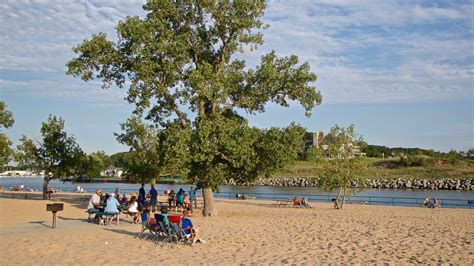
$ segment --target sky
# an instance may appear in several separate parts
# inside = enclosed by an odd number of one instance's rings
[[[442,151],[467,150],[474,147],[473,95],[474,79],[474,2],[466,1],[316,0],[312,1],[294,0],[290,1],[269,1],[262,20],[271,26],[263,31],[265,42],[259,49],[235,55],[253,65],[257,64],[263,54],[275,49],[279,56],[298,55],[301,61],[309,61],[312,71],[319,76],[315,85],[324,98],[322,104],[314,108],[310,118],[306,117],[303,108],[293,103],[289,108],[267,105],[265,114],[244,115],[252,125],[263,128],[288,126],[293,120],[313,132],[327,131],[336,124],[347,126],[352,123],[368,143],[393,147],[417,147]],[[102,90],[99,81],[87,82],[65,75],[65,64],[76,55],[70,49],[97,32],[106,32],[110,38],[116,39],[116,24],[128,15],[145,16],[141,0],[76,1],[70,0],[29,1],[3,0],[0,4],[0,98],[14,114],[15,122],[13,127],[4,131],[16,145],[23,134],[38,140],[41,123],[51,114],[63,117],[66,122],[66,131],[73,134],[85,152],[103,150],[109,154],[129,150],[115,141],[114,132],[120,132],[120,123],[127,120],[134,108],[124,100],[127,91],[116,88]]]

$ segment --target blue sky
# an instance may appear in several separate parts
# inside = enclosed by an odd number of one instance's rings
[[[295,105],[285,108],[268,105],[264,114],[246,115],[252,125],[260,127],[285,126],[294,120],[312,131],[326,131],[335,124],[346,126],[352,122],[369,143],[389,146],[418,147],[447,151],[451,149],[464,150],[474,147],[473,115],[474,61],[474,5],[472,1],[349,1],[329,0],[299,1],[269,1],[263,20],[271,27],[263,32],[266,43],[257,50],[237,55],[255,66],[261,55],[273,49],[281,56],[295,54],[311,64],[312,69],[318,76],[317,87],[323,95],[323,104],[315,108],[311,118],[305,117],[302,108]],[[38,139],[41,122],[45,121],[49,113],[61,116],[66,120],[66,130],[74,134],[82,148],[88,152],[103,150],[110,154],[128,149],[115,141],[114,132],[120,132],[119,123],[126,120],[134,109],[124,100],[125,90],[114,89],[102,90],[98,82],[86,82],[64,75],[65,63],[74,56],[71,48],[96,32],[105,32],[112,38],[116,38],[115,27],[118,21],[129,15],[143,15],[141,8],[143,1],[52,1],[3,1],[0,5],[0,91],[0,97],[15,115],[16,124],[5,132],[16,144],[22,134]]]

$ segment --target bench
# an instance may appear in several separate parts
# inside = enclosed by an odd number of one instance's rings
[[[105,212],[98,212],[97,214],[99,218],[99,224],[102,225],[108,225],[108,222],[109,218],[112,218],[118,214],[116,214]]]

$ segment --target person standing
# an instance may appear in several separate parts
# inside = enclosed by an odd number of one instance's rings
[[[193,208],[197,208],[196,191],[192,186],[189,191],[190,205],[190,211],[193,212]],[[193,204],[195,204],[195,207],[193,207]]]
[[[184,198],[184,191],[181,187],[176,196],[176,202],[177,208],[180,210],[178,211],[182,211]]]
[[[157,199],[158,193],[156,189],[155,189],[153,184],[151,185],[150,194],[150,202],[152,206],[157,204]]]
[[[146,193],[144,188],[145,184],[143,183],[142,182],[141,187],[139,190],[139,194],[138,201],[139,205],[142,205],[142,207],[145,203],[146,197]]]

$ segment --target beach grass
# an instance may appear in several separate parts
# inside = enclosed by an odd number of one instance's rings
[[[447,178],[458,179],[474,179],[474,161],[459,161],[455,164],[445,163],[435,164],[423,166],[414,166],[408,167],[404,166],[400,163],[400,159],[397,157],[395,158],[382,159],[378,158],[364,158],[364,162],[368,167],[367,178],[378,179],[396,179],[400,178],[404,179],[408,178],[413,179],[443,179]],[[317,162],[303,161],[296,161],[295,163],[282,169],[273,175],[273,177],[278,178],[296,177],[315,178],[323,171],[323,166]]]

